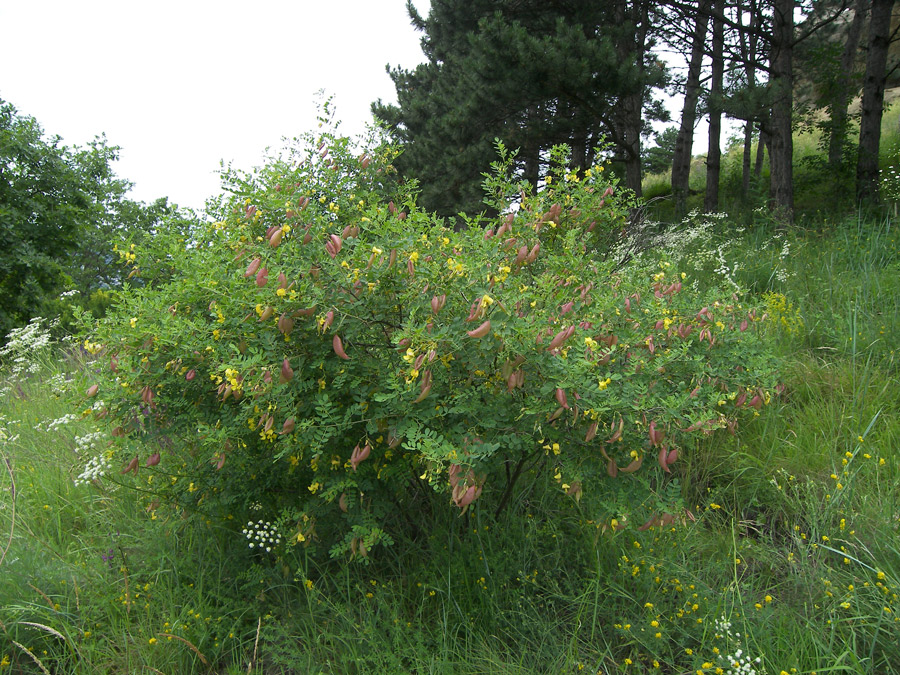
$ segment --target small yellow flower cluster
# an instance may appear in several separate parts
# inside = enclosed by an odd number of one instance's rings
[[[559,455],[561,451],[559,443],[555,443],[550,444],[546,444],[542,446],[542,447],[547,455],[552,451],[554,455]]]
[[[130,244],[130,250],[119,250],[116,244],[112,249],[119,254],[120,259],[123,263],[130,264],[134,264],[136,260],[136,255],[134,252],[135,244]]]
[[[98,343],[93,343],[86,339],[83,344],[85,351],[93,355],[97,354],[102,350],[103,346]]]
[[[463,276],[465,273],[465,269],[461,262],[457,261],[452,258],[447,258],[446,264],[451,273],[458,276]]]
[[[225,379],[229,384],[232,388],[232,390],[236,392],[242,390],[242,382],[238,375],[237,371],[228,367],[225,371]]]
[[[799,335],[804,326],[804,323],[798,308],[794,308],[793,304],[783,294],[767,292],[763,294],[763,299],[766,305],[766,311],[768,315],[768,319],[776,325],[788,335],[792,336]]]

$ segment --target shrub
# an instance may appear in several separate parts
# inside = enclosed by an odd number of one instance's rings
[[[225,176],[231,196],[223,201],[217,221],[153,240],[126,262],[139,272],[146,259],[167,272],[140,288],[125,288],[116,307],[89,335],[91,345],[104,345],[97,378],[84,393],[110,437],[106,457],[125,469],[116,477],[146,494],[149,507],[226,522],[239,542],[262,528],[268,533],[265,547],[254,545],[253,556],[280,554],[301,542],[337,556],[365,556],[405,526],[427,531],[429,508],[473,508],[488,504],[498,513],[515,497],[525,475],[545,476],[596,519],[623,528],[630,519],[652,526],[680,516],[678,485],[669,478],[693,436],[730,428],[771,400],[775,368],[760,329],[762,311],[728,287],[699,291],[660,254],[639,255],[627,263],[626,216],[634,202],[600,166],[579,174],[566,169],[565,151],[557,148],[545,188],[538,192],[506,179],[512,160],[503,147],[495,175],[485,181],[490,200],[504,213],[498,219],[466,218],[467,227],[457,232],[417,208],[414,193],[393,183],[393,146],[374,143],[357,157],[349,141],[324,130],[251,174]]]

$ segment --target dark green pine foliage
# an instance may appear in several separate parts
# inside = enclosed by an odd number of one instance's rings
[[[645,146],[642,150],[642,168],[645,175],[660,174],[671,168],[675,150],[679,129],[673,126],[654,134],[655,140],[655,146]]]
[[[613,3],[552,0],[433,0],[428,18],[423,18],[409,2],[408,8],[414,27],[423,33],[422,46],[427,62],[410,71],[389,69],[397,90],[399,106],[373,103],[373,114],[387,124],[404,149],[396,164],[402,176],[420,180],[422,207],[448,217],[460,212],[477,213],[484,209],[481,183],[496,155],[494,140],[499,137],[509,148],[518,149],[517,168],[521,176],[536,184],[550,147],[564,142],[572,148],[572,165],[583,169],[595,160],[595,149],[605,136],[615,141],[622,127],[616,118],[616,104],[622,96],[646,90],[648,70],[621,55],[621,27],[613,22]],[[653,77],[660,80],[665,73],[659,68],[652,68]]]

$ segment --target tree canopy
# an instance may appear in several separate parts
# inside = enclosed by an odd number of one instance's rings
[[[121,285],[121,269],[110,242],[151,231],[163,216],[171,215],[172,209],[164,198],[149,206],[125,198],[131,183],[116,175],[113,166],[118,157],[119,147],[109,145],[105,137],[97,137],[85,147],[67,147],[58,136],[48,137],[34,118],[20,114],[12,104],[0,100],[0,337],[40,313],[60,311],[57,299],[62,291],[75,290],[87,304],[92,292]]]

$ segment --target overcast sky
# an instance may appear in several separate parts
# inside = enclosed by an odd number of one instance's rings
[[[342,132],[360,134],[370,119],[370,104],[377,99],[396,101],[394,86],[385,69],[386,63],[408,69],[423,61],[418,34],[409,23],[404,0],[158,0],[137,3],[126,0],[0,0],[0,98],[14,105],[20,113],[35,117],[48,135],[61,135],[67,145],[82,145],[101,133],[122,149],[116,173],[136,184],[130,196],[147,202],[164,195],[183,207],[201,208],[206,198],[218,192],[217,170],[222,159],[245,169],[261,163],[266,147],[280,148],[282,137],[294,137],[315,127],[316,92],[322,89],[333,96]],[[413,0],[420,12],[427,15],[430,0]]]

